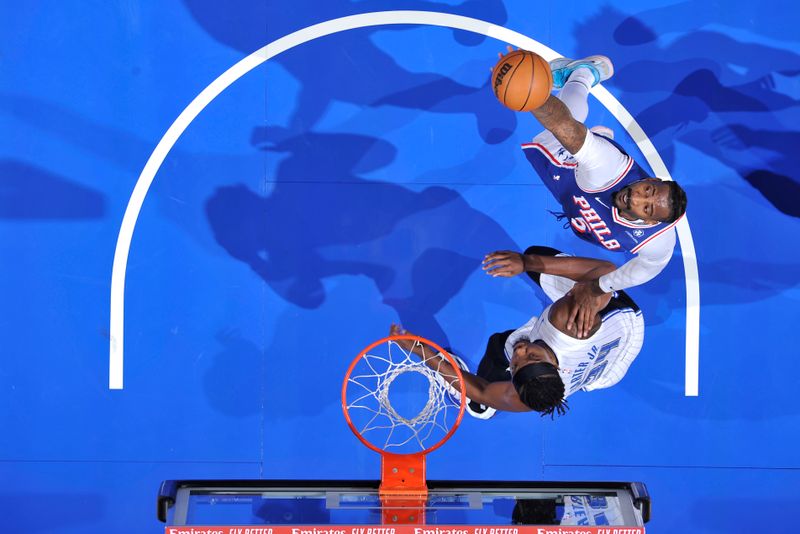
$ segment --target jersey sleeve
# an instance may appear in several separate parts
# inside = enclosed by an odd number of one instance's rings
[[[514,345],[521,339],[527,339],[538,321],[538,316],[533,316],[526,324],[520,327],[510,334],[504,345],[504,352],[506,359],[510,362],[512,355]],[[541,314],[549,313],[549,305]]]
[[[576,182],[579,188],[590,193],[604,191],[611,187],[621,180],[630,169],[633,163],[632,159],[603,137],[588,131],[583,145],[579,151],[573,155],[578,164],[575,172]]]
[[[643,344],[644,334],[643,320],[639,314],[633,321],[630,336],[625,344],[618,357],[612,362],[611,362],[598,379],[587,385],[582,389],[585,391],[608,388],[618,383],[626,374],[631,364],[637,356],[640,351]]]
[[[660,273],[668,263],[672,256],[676,240],[676,232],[672,229],[655,237],[640,248],[637,255],[614,271],[600,277],[598,281],[601,289],[606,293],[640,285],[650,280]]]

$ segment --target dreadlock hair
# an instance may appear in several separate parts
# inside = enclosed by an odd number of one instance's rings
[[[685,213],[687,204],[687,198],[685,192],[675,181],[667,180],[662,181],[669,187],[669,195],[671,210],[669,219],[661,222],[671,223],[679,219]]]
[[[518,387],[517,391],[521,401],[530,408],[541,413],[542,417],[550,415],[553,420],[556,414],[563,416],[569,408],[567,401],[564,397],[565,393],[565,386],[554,365],[553,368],[553,374],[549,374],[535,377]]]

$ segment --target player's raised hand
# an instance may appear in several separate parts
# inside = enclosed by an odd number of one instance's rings
[[[507,53],[510,53],[514,51],[513,47],[509,45],[507,45]],[[500,60],[507,54],[501,53],[503,52],[498,52],[498,60]],[[494,69],[494,67],[489,67],[489,71],[492,72]]]
[[[402,325],[391,323],[389,336],[414,335],[403,328]],[[411,339],[399,339],[395,341],[399,346],[405,350],[410,351],[418,344],[415,340]]]
[[[587,338],[591,332],[596,315],[601,309],[607,305],[611,297],[611,293],[597,293],[595,288],[593,282],[577,282],[567,294],[572,297],[569,309],[569,313],[566,327],[569,332],[575,331],[578,338],[583,339]]]
[[[507,48],[507,50],[506,54],[502,53],[503,52],[498,52],[498,59],[501,59],[507,54],[514,52],[515,50],[511,45],[507,45],[506,50]]]
[[[489,275],[495,277],[512,277],[524,272],[524,258],[522,254],[512,251],[496,251],[486,255],[482,263],[482,269]]]

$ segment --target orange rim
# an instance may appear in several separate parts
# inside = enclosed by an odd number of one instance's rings
[[[341,393],[341,399],[342,407],[346,421],[350,429],[365,446],[383,455],[403,456],[424,455],[436,450],[450,438],[461,423],[466,405],[466,397],[463,376],[460,367],[451,355],[437,344],[419,336],[405,334],[385,337],[371,344],[360,352],[349,365],[344,377]],[[401,339],[415,340],[432,347],[442,354],[455,371],[459,382],[460,404],[458,415],[454,423],[445,436],[432,446],[421,451],[410,453],[401,453],[389,452],[374,445],[360,434],[351,419],[347,407],[346,394],[350,376],[357,363],[374,348],[384,343]]]

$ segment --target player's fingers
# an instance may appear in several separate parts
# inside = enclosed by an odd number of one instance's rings
[[[506,258],[512,252],[508,251],[495,251],[484,256],[484,263],[492,261],[498,259]]]
[[[506,47],[508,52],[510,53],[514,51],[514,49],[511,45],[507,45],[507,47]]]
[[[497,254],[488,259],[485,259],[482,264],[484,269],[489,269],[507,262],[507,258],[501,254]]]
[[[488,271],[490,274],[495,273],[500,270],[507,270],[512,266],[508,260],[495,260],[492,264]]]
[[[505,273],[507,272],[507,268],[504,266],[498,266],[491,270],[486,273],[493,277],[502,276],[507,276]]]
[[[584,336],[588,337],[591,331],[593,325],[594,315],[594,310],[593,306],[586,306],[584,312]]]
[[[503,255],[507,255],[513,253],[513,251],[505,250],[497,250],[485,255],[487,258],[492,256]]]
[[[499,274],[498,273],[502,271],[502,269],[498,267],[496,267],[492,269],[486,271],[486,274],[490,276],[496,276]]]
[[[568,315],[567,322],[566,326],[567,330],[571,331],[576,328],[576,317],[580,308],[573,301],[568,311]],[[570,291],[568,295],[572,292]]]
[[[583,306],[581,312],[581,337],[583,338],[588,337],[588,333],[591,327],[591,315],[590,310],[587,306]]]

